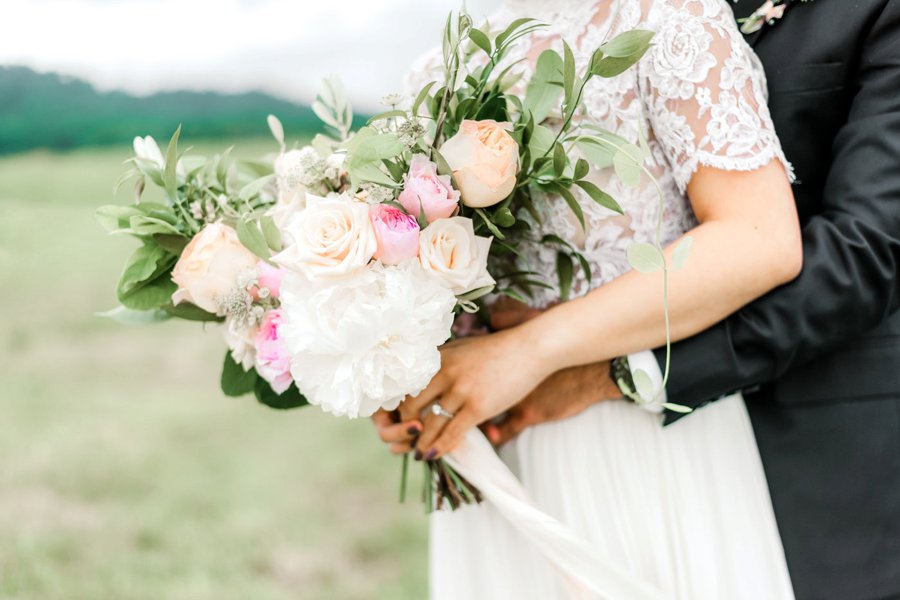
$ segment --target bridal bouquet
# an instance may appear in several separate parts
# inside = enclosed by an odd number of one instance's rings
[[[221,380],[222,391],[231,396],[253,393],[260,402],[279,409],[311,404],[338,416],[358,417],[396,408],[408,396],[421,392],[440,368],[440,346],[449,339],[456,315],[481,312],[487,294],[504,294],[524,301],[535,286],[551,286],[516,261],[520,243],[548,244],[558,250],[558,284],[563,301],[569,293],[576,264],[589,275],[589,265],[575,249],[553,234],[535,240],[525,214],[539,221],[535,205],[553,195],[563,198],[583,226],[584,217],[572,190],[577,187],[606,208],[622,212],[615,200],[587,179],[590,169],[612,167],[626,182],[640,178],[646,145],[636,145],[601,130],[575,131],[571,121],[580,109],[583,90],[592,77],[617,77],[637,61],[648,48],[651,33],[632,30],[598,47],[585,71],[578,72],[571,49],[544,50],[527,82],[505,58],[513,44],[545,25],[520,18],[501,31],[474,28],[467,13],[450,16],[444,31],[441,76],[409,98],[388,97],[389,109],[353,132],[353,114],[338,81],[329,79],[313,107],[329,130],[304,147],[288,149],[280,121],[270,116],[268,124],[281,148],[272,161],[237,162],[226,152],[209,160],[179,153],[177,131],[163,154],[152,138],[136,138],[128,177],[137,180],[133,205],[100,207],[97,217],[111,233],[133,235],[141,244],[128,260],[116,290],[121,306],[105,315],[121,320],[147,322],[171,318],[221,322],[227,348]],[[429,507],[478,501],[478,492],[442,461],[429,461],[424,493]],[[643,243],[633,254],[635,267],[650,270],[661,261],[661,248]],[[142,192],[149,183],[162,189],[162,201],[149,201]]]

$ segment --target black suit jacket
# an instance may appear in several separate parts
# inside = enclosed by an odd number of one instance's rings
[[[798,600],[842,600],[900,598],[900,280],[900,9],[900,0],[791,0],[783,19],[748,37],[766,68],[773,120],[788,159],[794,164],[798,180],[793,188],[803,228],[804,268],[797,279],[747,306],[718,325],[673,347],[672,372],[667,389],[670,402],[698,407],[729,392],[744,390],[764,464]],[[737,17],[747,17],[763,0],[741,0],[733,6]],[[667,423],[678,421],[678,415],[668,414]],[[655,351],[662,365],[664,351]]]

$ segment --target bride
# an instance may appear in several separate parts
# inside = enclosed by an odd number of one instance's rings
[[[523,16],[539,18],[550,25],[517,47],[526,75],[543,49],[570,42],[582,67],[595,48],[619,32],[637,28],[655,31],[653,46],[637,66],[618,78],[591,80],[580,125],[596,124],[632,141],[645,131],[651,151],[647,164],[666,196],[661,233],[670,253],[684,234],[693,237],[693,252],[684,267],[671,273],[668,300],[674,340],[694,335],[798,274],[801,263],[800,232],[789,180],[791,176],[766,105],[766,85],[760,64],[741,36],[726,0],[508,0],[490,22],[496,27]],[[686,600],[776,600],[794,597],[751,425],[741,397],[736,395],[703,408],[674,427],[662,429],[659,415],[624,400],[601,402],[566,420],[535,426],[501,449],[502,459],[520,480],[531,503],[569,528],[606,562],[660,590],[664,597]],[[400,423],[383,413],[375,417],[381,436],[396,453],[414,451],[417,459],[433,459],[455,451],[474,427],[504,413],[544,380],[572,366],[601,362],[664,344],[662,278],[630,271],[625,253],[630,244],[654,240],[659,198],[651,180],[629,188],[612,176],[595,182],[619,201],[626,215],[616,215],[584,197],[580,202],[588,224],[582,232],[564,202],[544,201],[540,228],[559,233],[582,252],[593,268],[594,280],[576,279],[571,301],[555,305],[559,291],[536,294],[534,308],[549,308],[530,321],[498,333],[455,341],[442,348],[442,368],[426,390],[401,404]],[[431,535],[431,598],[567,598],[563,582],[543,555],[496,504],[490,502],[433,515]],[[555,256],[536,246],[522,260],[549,282],[555,281]],[[431,73],[427,57],[413,75],[426,81]]]

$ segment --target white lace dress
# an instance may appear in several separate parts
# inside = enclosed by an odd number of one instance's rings
[[[755,440],[742,398],[735,396],[716,402],[664,430],[658,416],[623,401],[604,402],[571,419],[531,428],[500,452],[534,506],[564,524],[605,562],[661,591],[660,597],[688,600],[779,600],[793,597],[785,561]],[[648,134],[651,154],[648,164],[664,190],[663,242],[671,242],[696,223],[684,190],[700,164],[728,170],[753,170],[777,159],[786,164],[766,106],[764,72],[740,34],[726,0],[508,0],[490,22],[496,27],[524,15],[549,22],[551,27],[520,46],[526,72],[543,47],[561,48],[560,37],[572,45],[581,70],[595,47],[618,32],[635,28],[655,30],[654,45],[637,67],[615,79],[594,79],[586,90],[583,123],[597,124],[635,142],[641,129]],[[521,531],[520,523],[503,506],[490,500],[483,505],[434,514],[431,532],[431,597],[437,599],[552,599],[573,597],[537,542]],[[619,201],[626,216],[615,215],[584,196],[579,199],[588,225],[583,232],[564,201],[551,197],[543,204],[543,227],[577,245],[593,268],[593,286],[602,285],[629,270],[625,251],[632,243],[653,241],[659,202],[651,182],[628,188],[604,170],[595,182]],[[547,281],[555,281],[555,252],[537,247],[528,250],[528,267],[543,273]],[[544,305],[558,299],[558,292],[542,291],[534,304]],[[573,286],[573,294],[588,293],[589,285],[580,273]],[[428,58],[415,69],[413,79],[428,79]],[[584,595],[629,600],[634,596]]]

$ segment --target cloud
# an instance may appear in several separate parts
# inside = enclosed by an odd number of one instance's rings
[[[291,99],[309,100],[323,77],[335,73],[343,79],[353,101],[365,108],[376,108],[378,98],[399,88],[405,71],[418,54],[439,43],[441,27],[448,11],[459,7],[459,0],[31,0],[8,7],[0,26],[0,64],[24,64],[42,70],[54,70],[86,78],[102,89],[124,89],[142,94],[164,89],[213,89],[229,91],[263,89]],[[468,9],[476,18],[483,17],[499,5],[499,0],[468,0]]]

